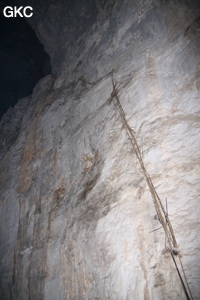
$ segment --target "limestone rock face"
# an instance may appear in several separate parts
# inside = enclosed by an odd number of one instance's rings
[[[54,75],[43,78],[36,86],[31,97],[23,99],[3,117],[0,124],[1,138],[0,184],[1,196],[0,210],[1,216],[0,258],[1,288],[1,299],[11,300],[117,299],[174,300],[187,299],[172,257],[176,261],[187,290],[188,299],[192,299],[181,268],[180,259],[194,300],[200,299],[199,251],[200,247],[200,206],[199,202],[200,186],[200,153],[200,109],[199,92],[200,88],[199,23],[200,10],[197,1],[125,1],[83,1],[82,7],[75,1],[76,7],[64,7],[64,1],[50,1],[41,6],[41,16],[45,13],[46,19],[37,14],[31,22],[41,40],[51,55]],[[174,255],[161,225],[144,172],[135,152],[132,141],[122,117],[125,117],[139,148],[142,160],[165,210],[165,221],[170,220],[178,246]],[[73,21],[79,22],[69,28],[69,12]],[[120,113],[116,98],[120,101],[125,114]],[[114,94],[113,89],[112,75],[116,86]],[[83,19],[83,27],[78,26]]]

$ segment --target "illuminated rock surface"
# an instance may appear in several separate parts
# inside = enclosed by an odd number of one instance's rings
[[[200,299],[200,255],[200,206],[199,202],[200,186],[200,153],[200,104],[199,99],[200,79],[199,8],[196,2],[184,1],[180,2],[142,1],[92,1],[80,9],[76,8],[77,16],[71,15],[76,27],[81,18],[86,24],[78,37],[71,38],[71,47],[68,43],[70,13],[58,18],[63,9],[63,2],[55,2],[46,8],[46,18],[32,20],[32,25],[51,56],[54,75],[45,77],[36,86],[31,97],[23,99],[3,117],[0,124],[1,136],[1,185],[1,299],[35,300],[94,299],[180,300],[186,297],[165,240],[165,234],[158,219],[149,189],[118,112],[115,100],[110,97],[113,90],[110,72],[115,69],[114,78],[120,89],[118,95],[126,115],[128,123],[135,133],[144,163],[164,206],[168,206],[168,214],[174,230],[186,275],[194,299]],[[56,24],[53,36],[51,22]],[[57,35],[58,27],[62,31]]]

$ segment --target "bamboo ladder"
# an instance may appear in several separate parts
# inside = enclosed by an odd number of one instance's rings
[[[114,69],[108,74],[111,74],[112,85],[112,89],[113,88],[110,99],[110,103],[114,99],[120,114],[121,120],[128,134],[130,142],[139,163],[147,184],[152,197],[154,206],[159,220],[165,233],[166,237],[169,247],[171,256],[179,277],[181,283],[187,300],[193,300],[192,294],[187,280],[181,259],[180,254],[174,251],[178,246],[173,228],[166,210],[162,203],[153,183],[151,177],[147,171],[144,164],[140,149],[137,142],[134,132],[128,124],[126,117],[126,115],[120,102],[118,94],[120,90],[114,81]],[[180,264],[180,270],[176,261],[177,257]],[[131,81],[129,79],[123,86],[123,87]]]

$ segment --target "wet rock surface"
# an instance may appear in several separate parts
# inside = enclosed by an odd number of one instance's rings
[[[82,34],[71,40],[72,46],[61,49],[66,42],[64,32],[65,24],[55,47],[49,45],[47,35],[38,30],[52,19],[59,10],[48,9],[45,20],[32,20],[33,25],[51,54],[55,73],[44,78],[37,84],[30,99],[24,99],[1,120],[1,173],[0,177],[1,187],[1,295],[2,299],[53,299],[187,299],[172,259],[164,232],[158,219],[150,191],[122,120],[114,97],[111,70],[115,70],[113,74],[119,98],[129,125],[133,131],[142,155],[142,159],[163,204],[167,211],[174,230],[186,276],[194,299],[199,299],[200,292],[199,259],[200,238],[199,173],[200,122],[199,85],[199,21],[200,10],[196,2],[128,1],[90,1],[85,7],[73,9],[86,20],[88,4],[94,13]],[[49,8],[53,5],[62,9],[63,2],[49,2]],[[53,34],[51,44],[55,45]],[[179,258],[176,262],[180,268]]]

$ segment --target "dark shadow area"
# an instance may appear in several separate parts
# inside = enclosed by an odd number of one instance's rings
[[[51,72],[50,59],[48,55],[44,50],[42,45],[37,38],[34,31],[26,21],[25,18],[6,18],[1,15],[0,18],[0,68],[1,72],[0,79],[0,119],[9,107],[13,107],[20,98],[30,95],[34,87],[39,80]]]

